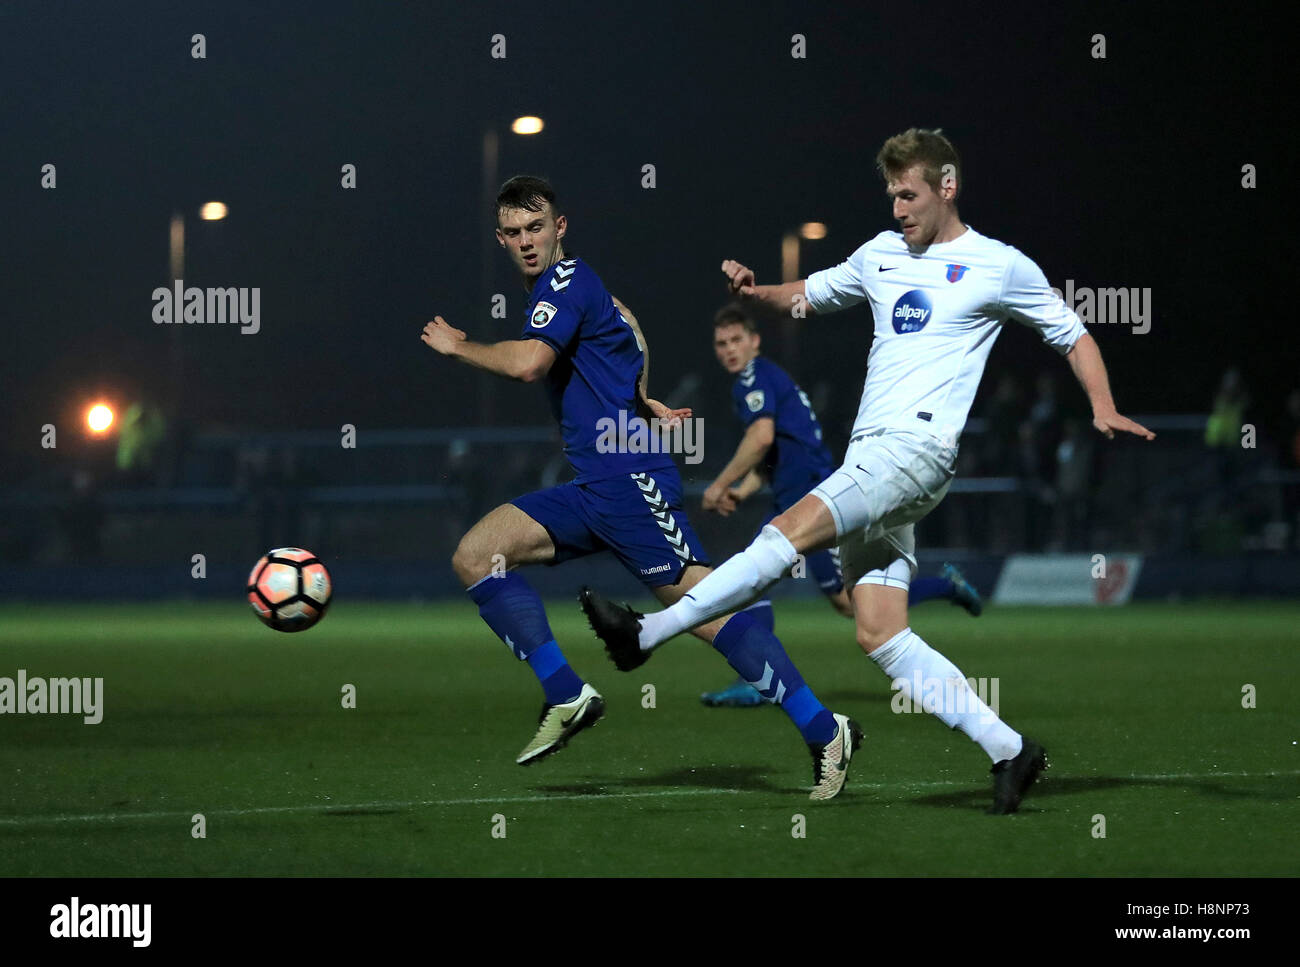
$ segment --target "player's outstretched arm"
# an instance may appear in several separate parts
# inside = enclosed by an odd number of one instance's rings
[[[436,316],[434,321],[426,323],[420,339],[440,354],[453,357],[481,369],[522,382],[533,382],[545,376],[557,358],[555,350],[540,339],[509,340],[493,344],[476,343],[468,340],[465,332],[450,325],[440,316]]]
[[[1109,439],[1113,439],[1115,431],[1128,432],[1148,440],[1155,439],[1155,434],[1136,422],[1121,415],[1117,412],[1110,390],[1107,372],[1098,346],[1090,334],[1086,333],[1077,341],[1066,357],[1075,375],[1087,395],[1093,410],[1093,426]]]
[[[732,295],[761,302],[784,315],[790,315],[793,306],[802,305],[805,315],[813,311],[807,300],[804,280],[776,285],[757,285],[753,270],[734,260],[725,260],[721,266],[723,274],[727,277],[729,289]]]

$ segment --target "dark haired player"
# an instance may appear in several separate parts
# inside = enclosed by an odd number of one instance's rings
[[[832,472],[835,466],[810,399],[783,368],[761,353],[761,338],[753,317],[741,306],[732,304],[719,309],[714,318],[714,351],[722,368],[736,377],[732,389],[733,409],[746,430],[734,454],[704,494],[703,508],[726,516],[761,487],[764,479],[771,485],[773,506],[760,528],[792,506]],[[908,588],[908,606],[943,597],[977,617],[983,609],[979,595],[955,566],[945,563],[942,577],[919,577]],[[837,547],[808,553],[804,563],[830,605],[842,616],[853,618],[853,605],[843,583]],[[740,678],[722,690],[701,695],[703,704],[713,707],[755,707],[764,702],[760,692]],[[765,597],[746,608],[771,631],[775,628],[771,600]]]
[[[551,630],[540,598],[515,567],[530,564],[555,564],[608,549],[666,605],[674,602],[709,573],[702,547],[683,512],[680,477],[670,455],[602,443],[600,425],[628,426],[634,417],[682,418],[690,411],[672,411],[647,397],[648,352],[636,318],[614,301],[589,265],[564,253],[567,218],[558,211],[554,190],[542,179],[516,176],[504,185],[496,203],[497,239],[519,269],[530,297],[521,338],[490,344],[473,343],[439,316],[425,326],[421,339],[434,350],[501,376],[529,382],[544,380],[575,477],[572,482],[525,495],[491,511],[463,537],[452,559],[454,568],[486,623],[538,677],[545,695],[538,731],[516,759],[524,766],[554,752],[603,715],[603,698],[570,667]],[[809,746],[814,760],[813,799],[832,799],[843,787],[852,753],[862,736],[853,720],[825,709],[802,678],[777,638],[749,614],[717,615],[691,632],[714,646],[735,670],[784,710]],[[638,653],[618,667],[628,671],[645,660]],[[496,555],[503,555],[509,571],[493,570]]]

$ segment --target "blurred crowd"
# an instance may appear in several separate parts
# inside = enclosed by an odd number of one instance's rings
[[[560,482],[569,474],[557,440],[535,433],[527,443],[483,442],[468,429],[463,439],[369,451],[361,461],[350,450],[286,433],[274,447],[229,433],[229,445],[197,444],[185,426],[169,425],[157,409],[145,405],[126,412],[116,444],[79,451],[64,447],[43,476],[6,495],[10,507],[0,526],[0,561],[89,562],[121,558],[126,542],[139,543],[137,558],[166,530],[183,533],[201,519],[235,522],[269,548],[291,535],[328,534],[399,554],[453,541],[482,514],[513,496]],[[1242,371],[1229,367],[1200,415],[1153,417],[1154,443],[1106,445],[1061,374],[994,373],[989,394],[978,400],[958,457],[958,487],[926,524],[926,545],[990,551],[1085,551],[1102,545],[1149,552],[1228,553],[1300,549],[1300,387],[1287,394],[1281,414],[1255,404]],[[708,396],[730,389],[724,381],[691,378],[665,395],[698,400],[697,412],[727,414],[709,421],[704,465],[688,468],[688,486],[702,487],[730,453],[738,430],[724,400]],[[813,380],[809,393],[833,453],[842,454],[856,408],[847,388]],[[412,486],[426,488],[415,496],[392,496]],[[704,518],[693,495],[687,509]]]

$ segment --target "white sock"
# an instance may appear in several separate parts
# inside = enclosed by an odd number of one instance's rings
[[[954,664],[907,627],[869,655],[890,678],[895,690],[909,698],[913,709],[930,712],[950,727],[962,731],[983,748],[994,763],[1017,756],[1023,745],[1020,735],[1004,723],[970,686],[966,678]]]
[[[641,650],[649,650],[671,637],[752,603],[770,586],[788,573],[798,555],[795,548],[777,528],[768,524],[746,549],[724,562],[676,603],[663,611],[647,614],[642,620],[639,638]]]

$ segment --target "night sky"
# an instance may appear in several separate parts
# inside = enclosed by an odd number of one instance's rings
[[[1055,285],[1151,287],[1154,316],[1150,334],[1095,326],[1122,413],[1205,412],[1224,366],[1241,364],[1260,412],[1274,410],[1299,379],[1294,324],[1276,295],[1296,274],[1281,207],[1293,170],[1293,89],[1282,81],[1281,25],[1241,4],[1211,14],[1179,3],[1164,14],[1116,5],[612,4],[395,3],[147,4],[6,4],[0,16],[3,367],[0,392],[5,465],[21,469],[37,450],[41,423],[71,421],[75,404],[100,391],[120,401],[167,398],[172,386],[171,339],[184,351],[181,415],[199,428],[263,429],[450,426],[480,423],[484,375],[436,356],[417,337],[436,312],[482,341],[513,337],[520,329],[525,293],[493,242],[489,290],[483,291],[482,137],[489,126],[502,132],[499,178],[530,172],[551,178],[570,221],[569,244],[640,317],[652,347],[654,396],[695,372],[716,387],[684,405],[711,406],[727,389],[710,351],[712,313],[725,299],[718,263],[733,256],[778,282],[781,234],[809,219],[829,223],[829,237],[805,246],[801,274],[829,266],[892,223],[873,158],[884,138],[910,126],[942,127],[964,156],[963,220],[1035,258]],[[834,412],[853,414],[865,371],[871,312],[865,307],[809,322],[797,347],[768,327],[766,348],[807,386],[823,382]],[[261,287],[261,331],[153,324],[151,291],[168,281],[168,220],[174,210],[188,220],[186,285]],[[1069,370],[1026,329],[1010,326],[995,350],[981,400],[1001,371]],[[492,423],[535,424],[550,420],[542,389],[492,380]],[[523,139],[505,129],[521,113],[545,118],[543,134]],[[216,198],[231,206],[225,222],[200,223],[198,205]],[[507,295],[509,319],[490,319],[490,296]],[[791,58],[791,34],[806,35],[807,59]],[[57,165],[57,189],[41,189],[43,164]],[[1257,165],[1259,188],[1241,188],[1245,163]],[[356,165],[357,189],[339,186],[343,164]],[[191,58],[192,34],[206,35],[206,59]],[[642,165],[656,165],[657,188],[641,188]],[[506,35],[506,59],[489,56],[495,33]],[[1106,35],[1106,59],[1090,56],[1094,33]]]

